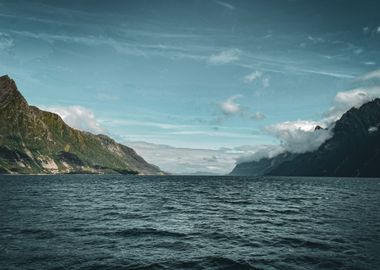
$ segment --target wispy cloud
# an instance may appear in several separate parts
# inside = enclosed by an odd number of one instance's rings
[[[59,34],[39,33],[30,32],[26,31],[12,31],[13,34],[44,41],[51,43],[57,42],[74,43],[80,44],[91,47],[96,46],[106,45],[111,47],[118,52],[123,54],[127,54],[145,56],[144,52],[141,48],[122,42],[116,41],[115,39],[102,36],[75,36]]]
[[[306,68],[292,67],[288,69],[291,71],[293,71],[291,70],[302,73],[307,73],[321,75],[343,79],[351,79],[356,78],[356,75],[352,74],[335,72],[331,72],[322,70],[315,70]]]
[[[212,137],[219,137],[238,138],[253,138],[256,136],[253,134],[247,134],[232,132],[224,132],[216,130],[204,131],[206,130],[193,130],[189,131],[176,131],[171,133],[171,134],[176,135],[204,135]]]
[[[59,25],[75,25],[74,23],[58,21],[58,20],[38,18],[40,17],[23,16],[10,14],[9,14],[0,13],[0,17],[7,18],[15,19],[20,20],[25,20],[30,22],[34,22],[50,24]]]
[[[211,55],[208,60],[209,63],[217,65],[225,64],[233,62],[239,60],[240,58],[241,51],[238,49],[228,49],[230,50],[225,50],[215,54]]]
[[[215,50],[215,46],[201,46],[194,43],[190,44],[177,45],[173,45],[173,42],[168,42],[173,38],[178,39],[191,38],[198,39],[197,35],[183,35],[176,33],[158,33],[134,30],[142,37],[138,37],[136,42],[130,41],[128,32],[122,32],[125,36],[110,36],[85,34],[81,35],[55,34],[43,32],[35,32],[10,30],[11,34],[20,36],[44,41],[52,44],[56,42],[71,43],[79,44],[90,47],[108,46],[118,53],[124,55],[130,55],[143,57],[158,56],[173,59],[191,59],[197,61],[206,61],[211,64],[216,65],[230,64],[251,69],[255,69],[259,68],[264,71],[287,74],[292,73],[300,73],[321,75],[343,79],[348,79],[355,78],[357,74],[331,71],[327,69],[320,70],[306,67],[302,67],[299,63],[287,60],[283,61],[276,59],[261,57],[253,55],[244,51],[244,62],[241,58],[243,52],[236,48],[221,50],[218,52],[210,55],[211,51]],[[149,41],[144,38],[152,36],[158,37]],[[202,36],[198,37],[202,41]],[[156,41],[161,39],[161,43]],[[144,39],[143,43],[140,38]],[[172,38],[165,38],[171,36]]]
[[[241,111],[240,103],[239,105],[236,101],[237,99],[243,97],[240,95],[235,95],[228,98],[228,99],[224,101],[219,104],[219,107],[222,113],[228,116],[235,115]]]
[[[262,88],[268,88],[270,85],[270,79],[269,75],[266,75],[261,71],[256,70],[252,72],[244,77],[244,82],[247,84],[256,83],[254,84],[261,83]],[[256,90],[255,92],[257,96],[259,96],[261,95],[261,91],[260,90]]]
[[[247,83],[251,83],[257,80],[263,76],[263,73],[260,71],[256,70],[252,72],[244,77],[244,82]]]
[[[214,2],[219,5],[230,10],[234,10],[235,8],[235,6],[226,2],[222,1],[215,0]]]
[[[5,33],[0,32],[0,51],[3,50],[5,50],[13,47],[14,46],[14,42],[13,38],[9,35]]]
[[[180,130],[192,128],[197,128],[200,126],[192,125],[176,124],[166,123],[154,122],[137,120],[123,119],[100,119],[99,121],[105,125],[110,126],[118,126],[116,127],[125,126],[135,126],[150,127],[162,129],[167,130]]]
[[[322,69],[318,69],[296,62],[287,60],[269,59],[253,55],[245,52],[244,57],[244,61],[235,62],[231,64],[234,65],[252,70],[254,72],[259,69],[266,72],[286,74],[310,74],[321,75],[341,79],[351,79],[355,78],[359,75],[355,73],[344,72],[340,70],[336,71],[331,69],[331,67],[326,67]]]
[[[187,46],[175,46],[170,44],[154,43],[132,42],[127,41],[122,37],[118,38],[99,35],[78,35],[54,34],[42,32],[38,33],[26,31],[11,31],[12,34],[33,39],[40,40],[53,44],[57,42],[79,44],[84,46],[93,47],[108,46],[118,53],[124,55],[129,55],[145,57],[154,55],[176,59],[185,58],[205,61],[208,57],[202,55],[203,51],[201,50],[207,50],[207,48],[202,48]]]
[[[380,79],[380,68],[379,70],[375,70],[360,77],[359,79],[364,80]]]

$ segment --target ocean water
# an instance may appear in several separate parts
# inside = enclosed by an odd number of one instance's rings
[[[308,178],[280,178],[173,176],[155,177],[80,175],[60,176],[0,176],[0,269],[209,269],[364,269],[373,270],[380,269],[380,179]]]

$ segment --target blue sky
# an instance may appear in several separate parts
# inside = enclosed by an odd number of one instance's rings
[[[131,146],[149,160],[175,173],[202,171],[225,173],[245,151],[240,149],[257,149],[258,145],[280,144],[283,138],[268,131],[268,127],[287,121],[307,120],[312,123],[320,121],[336,101],[337,93],[357,88],[360,84],[360,76],[378,70],[380,61],[380,5],[378,1],[343,1],[339,0],[319,1],[304,0],[228,1],[207,0],[169,1],[82,1],[0,1],[0,72],[14,78],[29,103],[60,113],[68,123],[75,127],[108,134],[119,141]],[[183,163],[184,156],[190,157]]]

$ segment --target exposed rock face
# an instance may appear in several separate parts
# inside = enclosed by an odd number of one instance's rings
[[[337,121],[333,130],[334,136],[321,145],[316,151],[300,154],[292,154],[290,158],[284,158],[280,155],[271,159],[267,159],[239,164],[235,167],[231,174],[236,175],[266,175],[289,176],[339,176],[380,177],[380,134],[379,130],[380,120],[380,99],[376,99],[358,108],[352,108],[347,112]]]
[[[30,106],[18,90],[14,81],[7,76],[1,76],[0,81],[0,173],[18,173],[22,174],[39,173],[111,173],[134,174],[164,174],[159,168],[148,163],[131,148],[117,143],[112,139],[104,135],[96,135],[71,128],[56,114],[40,110],[34,106]]]

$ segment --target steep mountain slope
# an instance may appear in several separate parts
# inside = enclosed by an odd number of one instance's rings
[[[237,176],[260,176],[265,175],[269,173],[275,168],[281,164],[286,161],[292,160],[296,155],[295,154],[287,153],[283,153],[271,158],[263,158],[257,161],[245,162],[240,163],[236,165],[234,169],[231,171],[230,175]]]
[[[239,164],[235,167],[232,173],[235,175],[261,175],[296,176],[341,176],[380,177],[380,133],[379,129],[380,121],[380,99],[376,99],[358,108],[352,108],[341,117],[336,123],[333,129],[334,135],[319,147],[316,151],[300,154],[293,154],[292,159],[281,159],[281,155],[267,161],[263,160],[250,162]],[[267,165],[263,171],[262,163],[269,164],[273,163],[276,165]]]
[[[106,135],[96,135],[71,128],[56,114],[40,110],[34,106],[30,106],[18,90],[14,81],[7,76],[1,76],[0,81],[0,173],[77,173],[85,173],[162,174],[161,170],[157,167],[148,163],[136,153],[133,149],[117,143]]]

